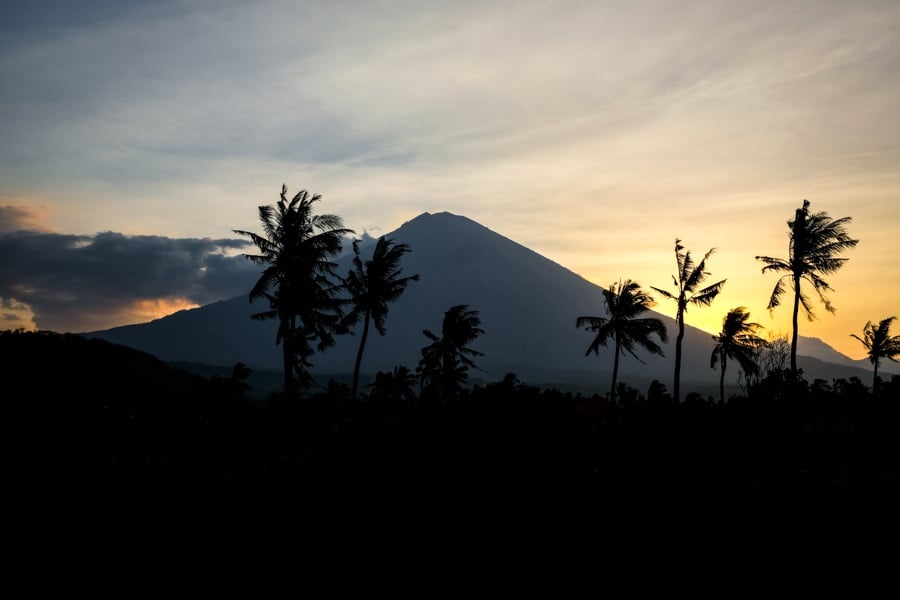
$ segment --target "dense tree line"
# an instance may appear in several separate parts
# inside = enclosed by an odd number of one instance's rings
[[[267,492],[359,491],[378,486],[387,493],[427,489],[501,489],[552,486],[560,490],[606,493],[616,490],[699,491],[713,488],[742,490],[895,489],[900,473],[900,438],[895,434],[900,413],[900,376],[883,382],[874,392],[858,379],[808,382],[786,370],[770,372],[744,394],[721,402],[690,393],[677,405],[662,382],[640,391],[620,381],[615,397],[576,394],[526,385],[510,373],[500,381],[457,389],[453,396],[416,392],[416,378],[409,368],[381,374],[354,401],[349,385],[334,383],[301,399],[277,393],[262,401],[248,399],[243,382],[245,368],[237,367],[231,377],[202,377],[174,369],[151,356],[105,342],[43,332],[7,332],[0,335],[4,364],[18,375],[8,387],[3,406],[4,463],[7,482],[28,489]],[[44,374],[48,359],[54,366],[54,378]]]

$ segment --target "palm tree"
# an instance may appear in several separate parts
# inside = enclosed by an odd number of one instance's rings
[[[757,349],[765,345],[766,341],[756,334],[763,327],[757,323],[749,322],[750,313],[743,307],[737,307],[729,311],[724,318],[721,332],[712,338],[716,343],[712,351],[710,364],[711,368],[716,368],[717,363],[721,362],[720,389],[720,402],[725,404],[724,383],[727,362],[728,358],[736,360],[747,376],[756,372],[758,368],[756,361]]]
[[[824,293],[833,290],[821,276],[837,272],[848,259],[837,257],[838,252],[856,247],[859,240],[851,239],[845,227],[851,220],[851,216],[832,220],[826,212],[810,213],[808,200],[804,199],[802,207],[796,210],[794,218],[787,222],[789,230],[789,259],[774,258],[766,256],[756,256],[756,259],[766,263],[761,272],[773,271],[784,274],[778,280],[773,290],[767,307],[770,313],[780,304],[780,299],[785,290],[785,280],[789,281],[794,293],[792,320],[793,335],[791,345],[791,372],[797,375],[798,314],[801,305],[810,322],[815,318],[809,299],[801,290],[801,282],[805,280],[812,285],[827,310],[832,313],[836,311]]]
[[[705,269],[706,260],[715,252],[715,248],[709,250],[698,264],[695,264],[689,251],[685,252],[680,239],[675,239],[675,253],[677,269],[677,274],[672,276],[674,286],[678,290],[677,295],[656,287],[650,287],[666,298],[677,302],[676,321],[678,328],[678,333],[676,339],[673,394],[675,403],[679,402],[680,396],[680,375],[682,359],[682,344],[685,333],[685,314],[690,305],[701,306],[709,306],[721,291],[726,280],[722,280],[702,289],[698,289],[709,274]]]
[[[259,248],[260,254],[243,254],[248,260],[266,266],[249,295],[250,302],[260,298],[267,298],[271,309],[252,315],[256,319],[278,318],[279,325],[276,336],[276,344],[283,344],[284,392],[290,396],[294,392],[293,377],[295,370],[304,385],[309,381],[308,358],[313,352],[313,343],[321,351],[334,343],[333,332],[341,317],[340,302],[336,296],[341,286],[334,282],[336,264],[330,260],[342,250],[342,238],[354,231],[344,228],[341,217],[331,214],[313,214],[313,205],[322,197],[303,190],[287,201],[287,186],[283,185],[277,206],[258,206],[263,235],[241,230],[233,231],[248,238]]]
[[[343,322],[350,327],[363,318],[363,329],[354,367],[351,396],[355,401],[357,394],[359,373],[364,349],[368,335],[370,321],[374,321],[375,326],[381,336],[386,334],[385,321],[388,311],[388,304],[397,300],[402,294],[409,282],[419,280],[418,274],[406,277],[400,277],[402,270],[399,265],[402,256],[411,250],[407,244],[394,242],[381,236],[377,242],[371,259],[363,261],[360,255],[359,240],[353,240],[354,257],[350,271],[344,282],[344,286],[351,296],[352,309]]]
[[[468,347],[476,338],[485,333],[480,327],[481,321],[477,311],[469,310],[467,303],[451,307],[446,311],[442,324],[441,336],[424,329],[423,334],[433,342],[421,350],[422,356],[417,369],[425,387],[437,386],[438,393],[445,401],[454,397],[458,391],[462,390],[467,380],[469,368],[478,368],[471,357],[483,356],[483,353]]]
[[[373,399],[383,401],[389,400],[398,401],[408,401],[414,399],[415,395],[413,388],[416,380],[415,374],[406,366],[395,366],[391,372],[378,371],[375,376],[374,380],[367,387],[372,388],[372,395]]]
[[[592,352],[599,356],[599,346],[605,346],[612,339],[615,350],[610,398],[614,401],[620,354],[627,352],[643,363],[634,351],[636,345],[654,354],[664,355],[661,347],[651,339],[651,335],[656,334],[662,343],[667,342],[667,332],[664,324],[659,318],[637,318],[655,304],[654,299],[641,289],[639,284],[628,279],[612,285],[603,292],[607,317],[581,316],[576,319],[576,327],[585,329],[596,335],[585,353],[586,357]]]
[[[896,356],[900,355],[900,336],[890,336],[890,326],[896,317],[892,316],[879,322],[877,326],[870,321],[864,326],[864,337],[861,338],[855,334],[850,335],[858,340],[866,347],[870,362],[874,365],[873,384],[872,390],[874,395],[876,389],[878,368],[882,358],[887,358],[892,361],[897,362]]]

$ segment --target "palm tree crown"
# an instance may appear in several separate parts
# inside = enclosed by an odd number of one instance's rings
[[[352,391],[352,397],[356,399],[360,366],[369,328],[369,322],[373,321],[378,332],[382,336],[386,334],[385,322],[389,303],[396,301],[401,296],[409,282],[419,280],[419,274],[401,277],[402,269],[400,263],[402,256],[411,250],[407,244],[399,243],[381,236],[376,243],[371,259],[363,261],[360,255],[359,240],[353,240],[354,257],[350,271],[344,282],[344,286],[351,296],[352,309],[344,319],[344,324],[350,326],[363,319],[363,330],[354,368]]]
[[[377,371],[374,380],[366,387],[371,388],[372,399],[380,402],[393,401],[412,401],[415,397],[414,386],[416,379],[415,373],[403,365],[394,367],[392,371]]]
[[[650,338],[655,333],[663,344],[667,341],[667,332],[664,324],[659,318],[637,318],[655,304],[654,299],[640,288],[637,282],[628,279],[610,285],[603,293],[607,317],[579,316],[576,320],[576,327],[593,333],[594,337],[585,354],[587,357],[592,352],[598,355],[600,345],[605,347],[611,339],[614,345],[614,362],[610,397],[614,400],[619,361],[619,356],[627,352],[643,363],[635,352],[636,345],[654,354],[663,355],[662,347]]]
[[[455,396],[466,384],[469,368],[478,368],[472,358],[484,355],[468,346],[484,332],[480,327],[481,321],[477,311],[469,309],[467,304],[451,306],[446,312],[442,324],[441,336],[424,329],[423,334],[433,343],[421,349],[422,355],[418,368],[421,379],[426,387],[436,385],[439,393],[445,401]]]
[[[839,270],[848,259],[836,256],[841,252],[855,247],[859,240],[851,239],[845,227],[851,220],[851,216],[832,220],[826,212],[810,213],[808,200],[804,199],[802,207],[796,210],[794,218],[787,222],[789,230],[789,259],[774,258],[766,256],[755,256],[765,264],[761,272],[772,271],[783,274],[776,283],[767,307],[770,312],[780,305],[780,298],[786,290],[785,281],[789,282],[794,293],[794,303],[792,317],[793,334],[791,348],[791,371],[797,373],[798,314],[801,306],[810,321],[815,318],[809,298],[801,291],[801,282],[805,281],[813,286],[821,301],[829,312],[834,313],[835,309],[825,295],[825,291],[833,291],[822,276],[832,274]]]
[[[651,286],[651,288],[666,298],[675,301],[677,306],[676,315],[676,322],[678,326],[678,332],[676,340],[673,394],[677,403],[680,397],[680,376],[682,357],[682,344],[685,332],[685,314],[690,305],[701,306],[709,306],[722,290],[726,280],[722,280],[702,289],[698,289],[710,274],[706,269],[706,261],[715,252],[714,248],[709,250],[698,264],[695,264],[689,251],[683,252],[684,248],[680,239],[675,239],[675,252],[677,269],[676,274],[672,276],[674,286],[677,290],[677,294],[673,294],[663,289]]]
[[[890,326],[896,317],[892,316],[880,321],[877,325],[869,321],[864,327],[864,337],[860,338],[855,333],[850,336],[858,340],[866,347],[869,358],[874,367],[873,382],[873,394],[876,388],[878,367],[882,358],[886,358],[897,363],[896,356],[900,355],[900,336],[890,336]]]
[[[763,327],[757,323],[749,322],[750,313],[743,307],[738,307],[729,311],[724,318],[721,332],[712,338],[716,343],[712,351],[710,363],[711,368],[716,368],[717,364],[721,362],[720,389],[720,400],[723,404],[725,400],[724,387],[724,380],[728,358],[735,359],[747,375],[754,374],[758,368],[756,361],[757,349],[766,344],[765,340],[756,334]]]
[[[303,190],[287,201],[287,188],[284,184],[276,206],[258,206],[263,235],[241,230],[233,231],[248,238],[259,248],[260,254],[243,254],[246,258],[265,267],[249,295],[250,302],[264,297],[270,302],[270,309],[253,315],[256,319],[278,318],[279,323],[276,342],[283,345],[285,390],[290,395],[293,391],[293,372],[297,371],[302,383],[308,382],[308,357],[313,353],[312,344],[317,343],[320,351],[334,343],[333,333],[340,317],[340,302],[336,297],[339,287],[334,281],[336,264],[330,260],[342,250],[342,237],[354,232],[345,228],[339,215],[313,213],[313,205],[322,197]]]

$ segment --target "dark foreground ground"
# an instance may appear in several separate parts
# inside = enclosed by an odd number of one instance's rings
[[[618,400],[531,388],[510,376],[445,401],[383,392],[353,403],[341,384],[301,398],[248,399],[240,378],[194,376],[132,349],[73,336],[0,333],[2,489],[7,572],[35,590],[45,585],[138,590],[187,581],[236,592],[234,581],[251,575],[258,585],[276,575],[291,589],[379,590],[385,593],[523,593],[559,596],[591,590],[629,597],[710,594],[718,598],[807,595],[882,596],[894,587],[900,462],[900,380],[887,381],[876,396],[860,381],[806,381],[775,372],[744,396],[722,404],[691,394],[676,406],[660,385],[643,392],[623,386]]]
[[[861,381],[792,381],[785,373],[773,373],[745,397],[732,397],[725,405],[692,394],[676,407],[661,386],[649,391],[650,398],[624,385],[617,401],[525,386],[512,377],[467,391],[451,401],[383,394],[350,401],[345,386],[333,385],[324,392],[288,399],[274,395],[266,401],[249,400],[237,379],[193,376],[131,349],[75,336],[6,333],[0,336],[5,391],[2,406],[3,465],[8,488],[46,494],[122,493],[237,496],[324,497],[416,497],[431,494],[549,494],[576,497],[780,494],[836,493],[895,494],[900,483],[900,380],[886,382],[875,397]]]

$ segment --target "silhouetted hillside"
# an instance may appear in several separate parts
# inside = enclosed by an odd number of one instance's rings
[[[3,447],[4,484],[22,493],[96,493],[108,490],[173,489],[174,485],[186,490],[221,484],[232,464],[250,461],[263,449],[250,439],[256,432],[252,416],[259,412],[260,402],[247,400],[241,381],[216,376],[204,378],[171,366],[142,351],[102,340],[51,332],[6,332],[0,332],[0,352],[4,389],[0,422]]]
[[[189,397],[191,389],[191,377],[188,373],[174,368],[149,353],[96,338],[89,339],[79,335],[41,331],[37,332],[0,332],[0,351],[3,357],[3,369],[9,376],[5,382],[13,386],[14,394],[27,396],[39,402],[54,402],[62,406],[67,402],[73,405],[87,401],[100,407],[110,400],[130,402],[136,416],[146,403],[164,397],[178,401]]]

